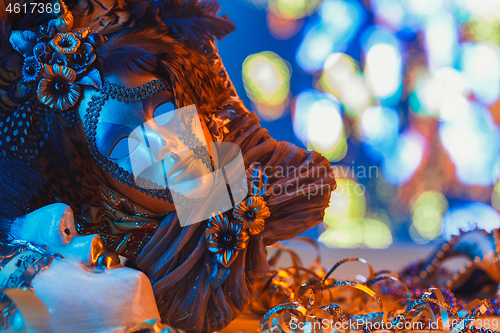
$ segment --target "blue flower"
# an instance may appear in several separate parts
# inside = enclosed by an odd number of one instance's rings
[[[50,63],[50,65],[68,66],[68,63],[66,55],[64,54],[54,52],[49,63]]]
[[[39,29],[39,33],[42,37],[49,38],[53,38],[55,32],[55,28],[52,25],[48,24],[43,24],[45,25],[41,25]]]
[[[33,47],[36,43],[36,33],[29,30],[23,31],[13,30],[9,38],[9,42],[10,42],[13,48],[25,57],[31,56],[32,54]]]
[[[37,80],[40,74],[42,67],[40,60],[37,56],[31,56],[25,58],[22,70],[21,72],[24,82],[32,82]]]
[[[33,49],[33,54],[38,57],[39,57],[41,61],[45,63],[50,61],[52,52],[52,48],[46,43],[37,43]]]
[[[83,43],[76,53],[72,57],[72,62],[73,66],[72,67],[78,75],[85,72],[88,67],[96,60],[96,56],[93,52],[93,47],[88,43]]]
[[[229,220],[226,215],[220,214],[210,218],[209,221],[207,230],[205,232],[205,238],[208,250],[215,254],[215,260],[224,267],[227,268],[231,266],[238,254],[238,252],[246,248],[249,238],[247,232],[243,230],[244,226],[233,220]]]

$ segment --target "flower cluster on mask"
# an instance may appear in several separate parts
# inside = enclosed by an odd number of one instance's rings
[[[55,19],[46,24],[41,26],[37,32],[29,30],[12,32],[9,40],[14,49],[24,56],[24,61],[21,71],[22,79],[29,92],[36,92],[36,97],[39,102],[55,110],[64,111],[74,106],[80,98],[80,85],[87,85],[100,88],[102,83],[100,75],[97,69],[92,69],[92,65],[95,61],[96,57],[94,50],[107,42],[106,37],[87,28],[80,28],[71,31],[72,17],[69,19]]]
[[[271,214],[266,202],[269,197],[266,193],[266,188],[268,184],[268,179],[260,166],[251,165],[247,172],[247,177],[250,193],[249,197],[235,206],[231,212],[215,215],[209,219],[205,233],[205,239],[207,247],[213,256],[215,264],[223,266],[218,271],[228,270],[237,257],[240,251],[244,250],[247,246],[249,239],[249,234],[254,236],[264,231],[265,225],[265,221]],[[219,281],[213,281],[212,285],[220,285],[227,276],[228,272],[225,274],[210,274],[211,278]],[[211,263],[209,261],[209,271],[214,271],[215,269],[210,267]]]

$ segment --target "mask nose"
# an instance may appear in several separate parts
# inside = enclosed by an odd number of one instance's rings
[[[155,121],[152,120],[142,126],[142,130],[145,142],[149,149],[152,156],[157,162],[160,162],[167,156],[175,160],[175,154],[187,148],[183,146],[177,133],[174,128],[163,128],[151,123]]]

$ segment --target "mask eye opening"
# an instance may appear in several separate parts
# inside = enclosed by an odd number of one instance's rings
[[[169,123],[173,118],[175,114],[176,106],[174,101],[169,101],[165,103],[158,106],[155,110],[153,116],[153,118],[157,126],[163,126]]]
[[[130,136],[121,139],[115,144],[111,151],[109,155],[109,159],[114,160],[119,160],[125,158],[129,156],[136,150],[140,143],[138,140]]]

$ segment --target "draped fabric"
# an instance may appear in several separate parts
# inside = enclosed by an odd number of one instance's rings
[[[287,142],[278,142],[269,136],[267,130],[261,128],[257,116],[243,107],[239,101],[228,105],[216,115],[216,122],[223,125],[224,141],[237,144],[242,150],[246,167],[254,163],[259,163],[269,178],[269,185],[265,193],[271,196],[267,203],[272,215],[266,219],[264,232],[251,237],[247,248],[239,253],[225,282],[218,288],[212,289],[207,271],[208,253],[204,236],[206,222],[199,223],[182,228],[179,224],[175,213],[169,215],[162,221],[155,234],[136,259],[138,267],[146,273],[151,280],[163,322],[190,332],[209,332],[222,329],[238,316],[249,303],[253,291],[252,282],[264,275],[268,270],[266,246],[289,239],[322,222],[325,208],[328,204],[331,192],[335,189],[335,181],[328,161],[316,152],[307,152]]]

